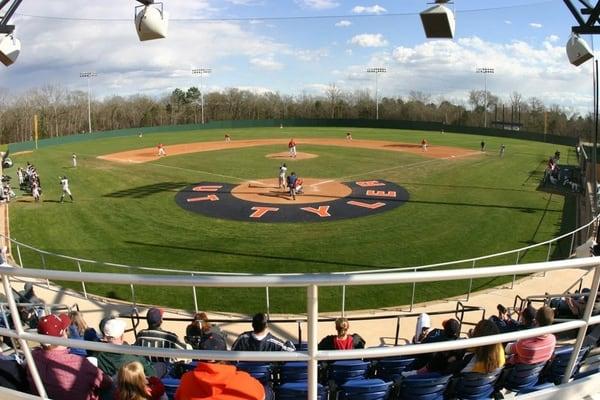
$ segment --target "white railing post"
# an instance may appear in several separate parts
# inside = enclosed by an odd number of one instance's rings
[[[193,298],[195,310],[196,313],[198,313],[198,306],[197,295],[197,291],[196,286],[192,286],[193,290]],[[194,275],[192,272],[191,275],[192,279],[194,276]]]
[[[17,249],[17,253],[19,261],[19,266],[23,268],[24,268],[21,255],[20,247],[17,243],[16,247]]]
[[[410,307],[409,311],[413,311],[415,297],[416,289],[416,282],[413,282],[412,285],[412,290]],[[416,269],[415,267],[414,272],[417,272],[417,268]]]
[[[46,270],[46,262],[45,257],[43,253],[40,253],[42,265],[44,270]],[[49,281],[50,280],[46,279],[46,284],[48,289],[50,288]]]
[[[573,232],[571,236],[571,241],[570,246],[569,257],[573,254],[574,248],[575,236],[575,232]]]
[[[472,290],[473,278],[470,278],[469,282],[469,286],[467,294],[466,299],[465,301],[469,302],[471,292]],[[474,269],[476,265],[476,261],[474,260],[473,259],[472,265],[472,269]]]
[[[346,294],[346,285],[343,285],[342,288],[342,301],[341,316],[344,317],[345,317],[345,312]]]
[[[573,347],[573,351],[565,372],[562,383],[568,383],[573,373],[579,353],[581,350],[586,334],[592,312],[595,304],[595,300],[598,293],[600,278],[600,265],[597,265],[594,270],[593,280],[584,312],[582,318],[587,324],[579,329],[576,341]]]
[[[132,284],[130,284],[131,295],[132,299],[132,304],[134,308],[137,307],[135,292],[134,285]]]
[[[86,286],[84,281],[81,281],[82,288],[85,300],[86,299],[88,299],[87,291],[86,290]],[[81,273],[82,271],[81,265],[79,259],[77,262],[78,271]]]
[[[265,288],[266,302],[266,306],[267,314],[270,318],[270,299],[269,288],[267,285]]]
[[[510,289],[514,289],[514,287],[516,280],[516,274],[513,274],[513,276]],[[517,253],[516,264],[514,265],[518,265],[520,261],[520,251],[518,251]]]
[[[307,287],[307,294],[308,338],[308,355],[310,358],[308,362],[308,400],[317,400],[318,398],[317,386],[318,382],[318,362],[316,358],[317,354],[318,336],[318,287],[313,284]]]
[[[18,310],[15,301],[11,286],[10,285],[9,279],[6,275],[2,275],[2,280],[5,293],[8,302],[16,333],[19,337],[18,340],[25,357],[26,363],[37,391],[40,397],[47,399],[48,397],[38,371],[37,367],[33,358],[28,344],[26,340],[21,339],[21,336],[24,332]]]

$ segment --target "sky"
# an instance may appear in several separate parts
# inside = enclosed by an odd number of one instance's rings
[[[411,90],[430,94],[433,101],[446,99],[467,105],[468,91],[475,89],[482,90],[486,84],[489,91],[507,101],[511,93],[517,91],[527,98],[536,96],[549,105],[559,105],[573,112],[586,113],[592,111],[592,61],[577,68],[568,63],[565,47],[574,19],[561,0],[457,0],[449,6],[456,13],[456,34],[453,40],[426,40],[418,13],[430,6],[425,0],[192,0],[162,0],[169,17],[169,33],[167,39],[139,42],[133,21],[135,0],[105,0],[94,2],[83,0],[25,0],[11,21],[23,48],[17,62],[9,67],[0,66],[0,91],[11,94],[46,85],[60,85],[72,90],[87,90],[87,80],[79,77],[80,72],[93,71],[99,74],[90,81],[94,97],[142,95],[159,96],[176,89],[202,85],[204,90],[215,91],[233,87],[261,92],[273,91],[288,95],[321,94],[332,84],[344,91],[367,90],[374,96],[376,78],[365,70],[370,67],[386,67],[388,72],[378,75],[379,96],[408,97]],[[212,74],[200,77],[191,73],[192,68],[212,68]],[[486,76],[475,72],[478,67],[494,68],[494,73]],[[585,40],[592,46],[592,36],[585,36]]]

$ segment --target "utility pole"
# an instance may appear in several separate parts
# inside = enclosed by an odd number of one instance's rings
[[[80,78],[87,78],[88,90],[88,132],[90,133],[92,132],[91,117],[91,88],[90,79],[97,76],[97,72],[81,72],[80,74]]]
[[[367,68],[366,72],[369,73],[375,73],[375,87],[376,109],[376,118],[378,121],[379,117],[379,111],[378,90],[378,77],[379,73],[383,73],[387,72],[387,69],[382,67],[370,67],[372,68]]]
[[[203,75],[212,73],[212,69],[210,68],[194,68],[196,69],[192,69],[192,75],[200,75],[200,84],[201,106],[201,123],[204,124],[205,122],[204,106],[203,85]]]
[[[493,74],[495,73],[494,68],[484,67],[480,68],[476,68],[476,73],[480,73],[484,75],[484,91],[485,97],[484,118],[484,128],[487,128],[487,115],[488,101],[487,80],[487,75],[489,74]]]

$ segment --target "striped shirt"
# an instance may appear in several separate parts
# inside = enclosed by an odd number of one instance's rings
[[[510,344],[507,347],[506,352],[513,355],[509,362],[511,364],[535,364],[548,361],[552,356],[556,343],[556,337],[552,334],[549,334],[531,338],[526,338]]]

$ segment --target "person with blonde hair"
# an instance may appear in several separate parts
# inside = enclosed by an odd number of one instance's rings
[[[505,363],[505,354],[504,349],[501,343],[496,343],[488,345],[481,346],[468,350],[463,360],[468,362],[460,372],[466,372],[491,373],[503,367]],[[471,338],[495,335],[501,333],[495,323],[488,319],[480,320],[471,334]]]
[[[341,317],[335,320],[335,328],[337,332],[337,335],[329,335],[322,339],[318,345],[318,350],[341,350],[360,349],[365,347],[365,341],[361,336],[355,333],[353,334],[348,334],[349,326],[349,322],[347,318]]]
[[[115,400],[167,400],[164,386],[158,378],[154,377],[146,378],[142,364],[136,361],[123,365],[119,370],[117,377],[117,384]]]

